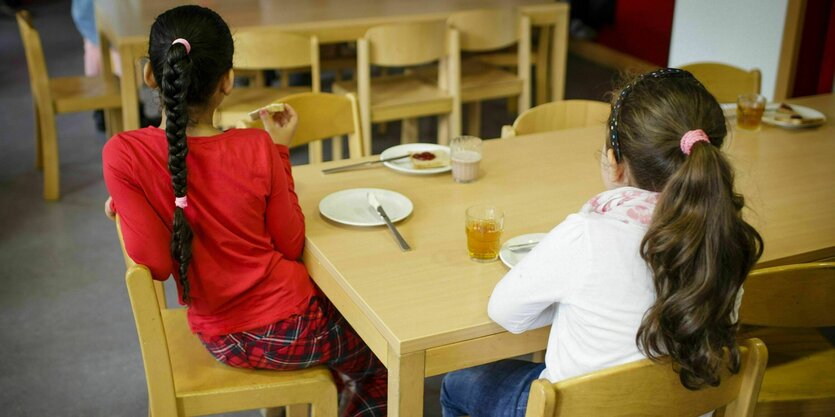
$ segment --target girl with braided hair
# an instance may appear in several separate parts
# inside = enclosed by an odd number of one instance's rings
[[[223,132],[212,127],[212,115],[233,86],[232,58],[234,46],[230,30],[220,16],[206,8],[190,4],[169,10],[158,16],[151,29],[147,64],[143,67],[145,84],[159,92],[163,109],[162,125],[120,133],[110,139],[103,149],[104,178],[111,197],[106,204],[107,215],[119,214],[127,253],[135,262],[147,266],[157,281],[175,276],[181,303],[188,306],[189,327],[217,360],[235,367],[270,369],[297,369],[325,363],[332,370],[340,392],[343,416],[381,416],[386,414],[387,370],[314,284],[300,259],[304,242],[304,218],[295,193],[288,148],[299,119],[291,106],[273,116],[263,110],[260,117],[266,129],[233,129]]]
[[[632,361],[668,355],[684,387],[692,389],[719,385],[725,352],[730,353],[730,372],[739,371],[739,351],[735,338],[743,281],[762,253],[762,238],[742,217],[743,197],[734,191],[734,172],[720,149],[727,134],[725,119],[717,101],[691,74],[683,70],[666,68],[639,76],[615,93],[601,160],[602,178],[607,190],[591,198],[578,213],[569,215],[496,285],[487,308],[491,318],[510,332],[517,333],[547,325],[552,325],[544,364],[507,360],[446,374],[442,384],[441,399],[444,416],[524,416],[531,382],[541,377],[555,382]]]

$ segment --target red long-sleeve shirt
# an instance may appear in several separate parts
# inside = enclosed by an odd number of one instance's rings
[[[295,193],[287,147],[273,144],[267,133],[257,129],[232,129],[222,134],[208,137],[189,137],[187,163],[188,207],[183,211],[193,231],[192,258],[187,278],[190,284],[189,322],[193,332],[209,335],[219,335],[243,331],[267,325],[303,311],[315,290],[306,269],[299,259],[304,245],[304,218]],[[167,164],[168,152],[164,129],[149,127],[118,134],[109,140],[103,151],[103,168],[105,181],[120,219],[127,252],[134,261],[148,267],[156,280],[166,280],[171,274],[178,275],[170,251],[174,203],[174,196]]]

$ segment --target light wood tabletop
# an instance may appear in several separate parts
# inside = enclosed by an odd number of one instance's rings
[[[422,416],[423,380],[426,376],[544,349],[549,328],[512,336],[488,318],[485,307],[493,287],[507,271],[502,262],[476,263],[468,259],[464,229],[464,209],[477,203],[492,203],[505,211],[504,240],[524,233],[547,232],[603,189],[597,157],[604,140],[603,126],[485,141],[482,165],[483,175],[476,183],[456,184],[449,174],[422,176],[397,173],[382,166],[325,176],[321,169],[348,163],[344,161],[294,167],[296,190],[306,217],[307,237],[304,259],[313,278],[389,369],[389,413],[393,416]],[[759,266],[835,257],[835,186],[835,127],[835,95],[826,95],[791,101],[823,111],[830,122],[819,128],[791,130],[768,126],[755,133],[734,132],[725,147],[737,171],[737,189],[745,195],[750,208],[745,213],[765,239],[765,252]],[[362,187],[384,188],[402,193],[414,203],[414,212],[396,226],[414,250],[402,253],[385,227],[348,227],[327,220],[318,213],[319,200],[335,191]]]
[[[208,5],[223,17],[234,33],[236,29],[278,28],[290,32],[318,36],[320,43],[353,41],[363,36],[366,30],[376,25],[414,21],[444,20],[455,12],[485,8],[516,8],[530,17],[533,26],[553,26],[550,51],[538,51],[538,62],[549,62],[550,95],[552,99],[563,99],[568,33],[568,4],[544,0],[384,0],[313,0],[307,1],[275,0],[215,0]],[[128,131],[139,127],[136,86],[138,82],[136,64],[137,60],[146,54],[149,31],[154,18],[164,11],[177,5],[193,2],[160,0],[97,0],[95,4],[97,23],[103,50],[112,46],[119,51],[122,71],[121,83],[123,118],[123,128]],[[108,54],[103,55],[104,73],[109,74],[111,67]]]

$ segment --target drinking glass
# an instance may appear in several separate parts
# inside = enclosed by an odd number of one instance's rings
[[[490,262],[495,261],[498,257],[500,246],[500,241],[503,225],[504,215],[502,211],[496,207],[491,205],[476,205],[466,209],[466,219],[465,230],[467,238],[467,247],[470,258],[479,262]]]
[[[756,94],[745,94],[739,96],[737,102],[737,127],[744,130],[757,131],[761,129],[761,120],[765,109],[766,101],[764,96]]]

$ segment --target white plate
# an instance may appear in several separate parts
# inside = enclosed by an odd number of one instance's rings
[[[784,120],[777,120],[775,116],[780,103],[769,103],[763,115],[762,120],[765,123],[781,127],[796,129],[797,128],[805,128],[819,126],[826,122],[826,116],[822,113],[814,109],[804,106],[788,103],[795,112],[799,114],[805,119],[820,119],[820,121],[812,123],[803,123],[799,124]]]
[[[389,148],[382,152],[380,156],[381,159],[391,158],[410,153],[432,151],[442,150],[449,156],[450,152],[450,148],[446,146],[428,143],[414,143],[399,145]],[[426,175],[447,172],[451,170],[451,165],[448,163],[441,167],[422,169],[417,169],[413,167],[409,157],[404,159],[393,161],[383,163],[385,166],[396,171],[412,174]]]
[[[389,190],[373,188],[355,188],[336,192],[328,195],[319,202],[319,211],[325,217],[333,221],[346,225],[367,227],[385,225],[385,223],[376,211],[368,204],[367,192],[373,192],[392,222],[398,222],[409,216],[413,210],[413,204],[407,197],[399,193]]]
[[[523,251],[513,252],[507,246],[521,244],[529,242],[538,242],[545,238],[548,233],[533,233],[531,234],[524,234],[510,239],[503,244],[500,250],[499,256],[501,260],[508,268],[512,268],[522,260],[530,251]]]

